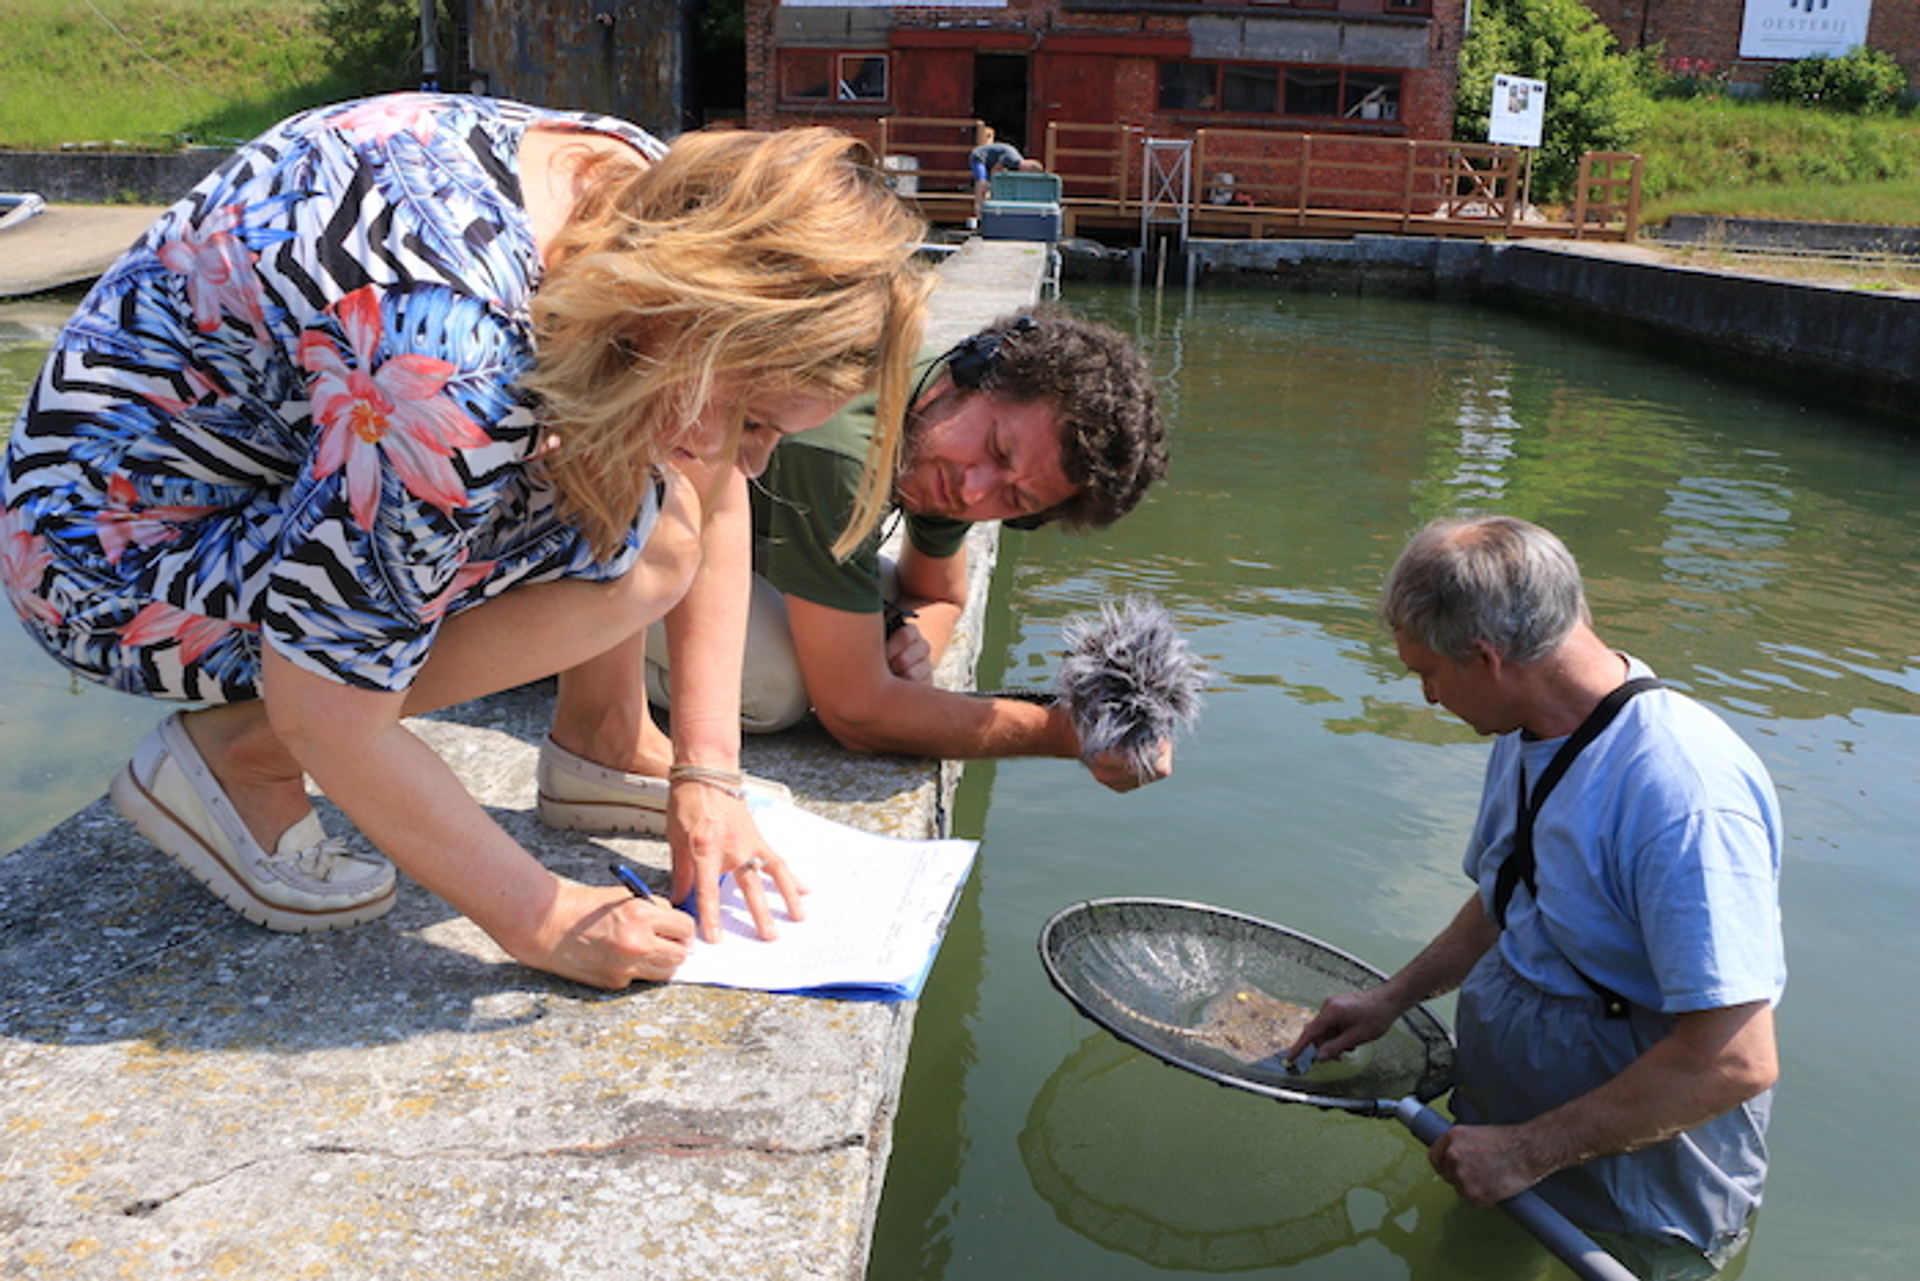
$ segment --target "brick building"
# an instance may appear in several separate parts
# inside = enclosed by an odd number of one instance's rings
[[[1444,139],[1449,136],[1466,0],[1018,0],[930,7],[767,0],[746,0],[748,125],[765,129],[818,121],[865,133],[881,118],[980,119],[1029,154],[1041,153],[1049,123],[1124,124],[1171,136],[1208,128],[1250,128],[1391,138]]]
[[[686,0],[573,0],[569,3],[526,3],[522,0],[464,0],[458,7],[466,73],[454,86],[554,107],[611,113],[666,137],[698,123],[693,106],[690,5]]]
[[[1584,0],[1627,50],[1661,46],[1669,58],[1703,59],[1717,72],[1726,72],[1733,84],[1757,85],[1783,58],[1762,56],[1762,50],[1792,58],[1810,52],[1842,52],[1849,44],[1862,43],[1890,54],[1900,62],[1913,85],[1920,86],[1920,5],[1911,0]],[[1779,31],[1783,42],[1770,46],[1767,36]]]

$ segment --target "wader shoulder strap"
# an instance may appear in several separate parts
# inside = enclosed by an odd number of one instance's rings
[[[1518,788],[1513,849],[1497,872],[1494,899],[1496,923],[1503,928],[1508,907],[1518,884],[1524,881],[1530,893],[1537,893],[1535,856],[1532,835],[1535,819],[1543,803],[1579,753],[1608,727],[1621,708],[1635,695],[1664,685],[1655,677],[1642,677],[1627,681],[1610,692],[1556,752],[1530,796],[1523,762],[1517,769]],[[1618,994],[1589,978],[1575,966],[1575,970],[1602,1001],[1609,1018],[1625,1017],[1628,1003]]]
[[[1497,873],[1494,898],[1496,923],[1504,927],[1506,913],[1517,884],[1523,880],[1531,894],[1537,890],[1532,831],[1538,811],[1579,753],[1603,732],[1628,700],[1647,689],[1664,687],[1656,677],[1630,679],[1610,692],[1558,749],[1530,796],[1523,763],[1517,770],[1518,788],[1514,848]]]

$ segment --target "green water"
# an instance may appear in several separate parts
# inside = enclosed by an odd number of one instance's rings
[[[966,1281],[1213,1274],[1438,1281],[1567,1274],[1497,1212],[1462,1207],[1397,1123],[1317,1113],[1222,1089],[1127,1051],[1080,1019],[1047,984],[1034,943],[1047,916],[1084,896],[1143,894],[1220,904],[1295,927],[1391,969],[1409,959],[1466,900],[1459,864],[1487,746],[1445,713],[1426,706],[1369,614],[1374,590],[1405,535],[1430,516],[1462,505],[1504,510],[1552,525],[1582,558],[1601,634],[1719,709],[1767,760],[1790,826],[1783,892],[1792,978],[1778,1017],[1785,1070],[1772,1133],[1775,1163],[1745,1279],[1910,1277],[1920,1268],[1920,1107],[1909,1087],[1920,1048],[1911,983],[1920,972],[1920,871],[1912,828],[1920,808],[1920,446],[1881,425],[1742,387],[1502,313],[1392,300],[1205,292],[1195,301],[1076,289],[1067,298],[1133,333],[1150,349],[1177,426],[1173,477],[1142,510],[1105,535],[1009,535],[988,643],[1003,683],[1044,682],[1053,670],[1061,618],[1135,590],[1166,601],[1216,674],[1204,718],[1172,781],[1112,798],[1066,762],[1014,762],[970,773],[959,823],[984,840],[978,869],[923,1001],[869,1275]]]
[[[1146,893],[1220,904],[1295,926],[1390,969],[1409,958],[1466,898],[1458,866],[1486,746],[1421,698],[1369,616],[1372,593],[1405,534],[1430,515],[1466,504],[1509,511],[1553,525],[1583,560],[1601,633],[1718,708],[1761,752],[1778,782],[1790,828],[1784,894],[1792,979],[1779,1018],[1784,1064],[1768,1199],[1743,1275],[1749,1281],[1912,1276],[1920,1250],[1920,1109],[1908,1087],[1920,1045],[1909,981],[1920,972],[1920,865],[1913,857],[1920,744],[1920,445],[1878,424],[1759,392],[1499,313],[1389,300],[1208,292],[1194,301],[1073,288],[1068,299],[1137,335],[1150,351],[1177,427],[1174,476],[1141,511],[1104,535],[1008,534],[989,624],[986,684],[1046,682],[1063,618],[1134,590],[1166,601],[1215,673],[1206,714],[1172,781],[1113,798],[1066,762],[1017,762],[969,771],[956,824],[984,846],[921,1009],[870,1270],[876,1281],[1249,1275],[1435,1281],[1562,1275],[1499,1213],[1462,1208],[1396,1123],[1325,1115],[1217,1088],[1126,1051],[1079,1019],[1047,984],[1033,948],[1042,921],[1079,897]],[[0,848],[9,848],[95,797],[160,708],[68,680],[11,625],[0,626]],[[0,304],[0,411],[8,420],[60,313]]]
[[[74,677],[45,656],[6,606],[0,603],[0,852],[10,851],[105,793],[109,781],[141,737],[170,709],[153,702],[110,691]],[[53,338],[80,297],[78,293],[23,301],[0,301],[0,440],[4,439]]]

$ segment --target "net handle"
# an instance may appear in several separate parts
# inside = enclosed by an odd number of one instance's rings
[[[1584,1281],[1635,1281],[1635,1275],[1550,1205],[1532,1188],[1499,1203],[1501,1208]],[[1452,1123],[1416,1099],[1407,1096],[1392,1105],[1391,1114],[1403,1123],[1419,1141],[1429,1148],[1452,1128]]]

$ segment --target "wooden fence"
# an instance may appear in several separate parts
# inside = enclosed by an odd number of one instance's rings
[[[1543,237],[1633,240],[1638,232],[1642,158],[1629,153],[1589,153],[1581,159],[1573,204],[1563,217],[1547,218],[1528,205],[1528,154],[1522,147],[1239,129],[1199,129],[1190,136],[1191,196],[1185,211],[1190,235],[1257,238],[1386,232],[1405,235]],[[1135,126],[1055,122],[1048,127],[1042,163],[1062,179],[1064,228],[1068,236],[1098,229],[1139,230],[1142,218],[1143,184],[1147,134]],[[982,134],[978,120],[889,117],[870,139],[884,155],[913,155],[918,163],[911,200],[931,222],[958,222],[974,215],[967,153]]]

